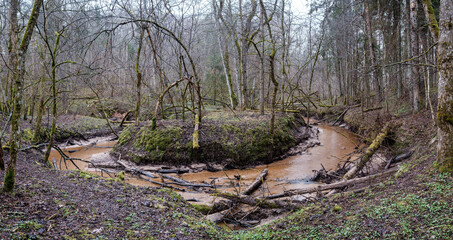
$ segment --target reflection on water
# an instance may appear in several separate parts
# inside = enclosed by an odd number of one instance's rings
[[[258,196],[278,193],[286,190],[316,186],[318,183],[306,181],[313,175],[313,170],[318,170],[323,167],[327,170],[333,170],[350,156],[354,158],[352,155],[359,143],[358,139],[350,132],[338,127],[332,127],[328,125],[319,125],[319,139],[322,145],[314,147],[299,155],[289,157],[285,159],[266,165],[258,166],[254,168],[243,170],[231,170],[215,172],[203,171],[195,173],[188,173],[180,175],[177,177],[196,183],[200,183],[204,182],[216,185],[222,191],[235,192],[239,192],[246,186],[252,182],[255,178],[264,168],[268,168],[269,172],[267,179],[261,189],[254,194]],[[108,153],[115,142],[103,142],[89,147],[83,146],[63,148],[64,152],[71,157],[89,160],[94,157],[98,157],[102,154],[109,158]],[[203,203],[212,203],[213,197],[201,191],[187,191],[180,194],[187,199],[194,199]],[[143,186],[155,186],[154,184],[131,175],[126,175],[126,182],[134,185]],[[49,159],[55,159],[60,169],[65,169],[64,163],[62,163],[59,154],[53,150]],[[77,161],[78,166],[83,170],[87,170],[87,163]],[[68,169],[77,169],[71,163],[67,163]],[[170,174],[176,176],[176,174]]]

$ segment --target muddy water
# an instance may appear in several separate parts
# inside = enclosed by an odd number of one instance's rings
[[[108,154],[111,150],[116,142],[117,141],[109,141],[110,137],[103,137],[101,138],[96,138],[92,139],[88,142],[79,142],[75,145],[66,147],[64,146],[60,146],[63,152],[68,156],[72,158],[76,158],[86,160],[91,160],[91,158],[96,156],[103,155],[108,156]],[[53,161],[54,159],[59,169],[64,170],[74,170],[78,168],[72,163],[64,161],[56,150],[52,149],[49,158],[53,166]],[[76,160],[73,162],[82,170],[86,170],[88,166],[88,163]]]
[[[319,134],[320,146],[316,146],[299,155],[292,156],[282,160],[266,165],[258,166],[252,169],[242,170],[232,170],[217,172],[210,172],[206,171],[195,173],[188,173],[181,176],[186,180],[197,182],[204,181],[218,185],[225,186],[230,186],[220,190],[231,192],[239,191],[252,182],[263,169],[268,168],[268,175],[264,186],[253,195],[266,195],[279,193],[285,190],[310,187],[318,185],[318,183],[307,181],[314,175],[313,170],[319,170],[323,166],[328,170],[333,170],[337,169],[338,164],[342,164],[349,156],[354,157],[353,153],[358,146],[359,142],[357,138],[350,132],[344,129],[327,125],[320,125],[318,128],[320,132]],[[183,192],[181,195],[187,199],[195,199],[204,203],[212,201],[211,196],[194,192]],[[235,176],[240,176],[240,180],[236,180]]]
[[[267,179],[264,185],[255,195],[265,195],[278,193],[286,190],[316,186],[318,183],[307,181],[314,174],[312,170],[320,170],[323,165],[326,170],[333,170],[350,156],[354,158],[353,152],[359,144],[358,139],[350,132],[344,129],[327,125],[318,125],[320,145],[312,148],[301,154],[289,157],[285,159],[266,165],[262,165],[251,169],[241,170],[232,170],[215,172],[203,171],[195,173],[188,173],[177,176],[195,183],[206,183],[215,184],[220,191],[235,192],[239,192],[252,182],[255,178],[263,169],[268,168],[269,172]],[[64,148],[65,153],[71,157],[88,160],[105,156],[109,157],[109,152],[115,143],[111,141],[107,142],[98,141],[99,143],[89,146],[76,146]],[[202,203],[209,204],[214,200],[212,196],[201,191],[187,191],[180,194],[187,199],[194,199]],[[153,186],[153,184],[130,175],[126,175],[126,182],[136,185],[143,186]],[[59,154],[54,150],[49,159],[55,158],[60,169],[65,169],[65,165],[60,160]],[[76,160],[76,164],[83,170],[87,170],[87,164]],[[68,169],[76,169],[72,163],[67,163]],[[101,173],[90,169],[99,175]]]

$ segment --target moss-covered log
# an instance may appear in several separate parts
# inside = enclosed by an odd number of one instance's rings
[[[345,179],[349,179],[353,178],[356,174],[356,173],[361,171],[369,160],[371,159],[374,154],[379,148],[384,140],[387,136],[390,130],[390,125],[391,124],[387,123],[382,130],[380,134],[376,137],[372,143],[367,149],[365,153],[361,158],[358,164],[346,173],[343,178]]]

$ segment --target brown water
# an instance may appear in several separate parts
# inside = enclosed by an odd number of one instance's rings
[[[310,187],[318,185],[318,183],[306,181],[314,175],[313,170],[320,170],[323,165],[326,170],[333,170],[337,168],[338,164],[342,164],[349,156],[356,157],[353,153],[359,144],[357,137],[352,133],[344,129],[327,125],[320,125],[316,127],[320,130],[319,139],[322,145],[314,147],[299,155],[292,156],[276,162],[266,165],[261,165],[250,169],[242,170],[231,170],[215,172],[203,171],[195,173],[188,173],[180,175],[177,177],[196,183],[206,183],[215,184],[221,191],[234,192],[239,192],[252,182],[263,169],[268,168],[269,172],[264,185],[254,195],[258,196],[279,193],[285,190]],[[93,158],[104,157],[109,157],[109,152],[112,148],[104,148],[113,146],[115,142],[111,141],[109,142],[101,142],[91,147],[81,146],[76,146],[64,148],[65,153],[71,157],[89,160]],[[194,191],[192,190],[179,193],[186,199],[195,199],[200,202],[209,204],[214,200],[212,196],[202,191]],[[134,185],[143,186],[154,186],[154,184],[130,175],[126,175],[126,182]],[[59,154],[53,150],[49,159],[55,158],[60,169],[65,169],[65,165],[61,162]],[[87,170],[87,164],[76,160],[76,164],[83,170]],[[72,163],[67,163],[68,169],[76,169]],[[101,174],[101,172],[92,168],[88,171]]]

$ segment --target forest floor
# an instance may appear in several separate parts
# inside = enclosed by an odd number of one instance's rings
[[[453,192],[452,175],[438,172],[435,167],[436,135],[429,112],[414,114],[387,113],[383,110],[373,111],[362,114],[359,108],[348,110],[343,119],[354,131],[361,134],[367,143],[374,138],[384,122],[391,121],[395,124],[390,139],[382,148],[382,154],[389,158],[411,150],[415,151],[411,157],[400,164],[398,172],[386,179],[355,187],[356,191],[341,192],[333,196],[303,205],[301,209],[288,216],[257,228],[234,231],[228,231],[207,220],[178,194],[166,189],[136,187],[126,184],[119,179],[108,179],[77,171],[57,171],[43,166],[40,155],[35,152],[21,152],[18,159],[16,188],[14,194],[0,193],[0,239],[169,239],[374,239],[378,238],[397,239],[447,239],[453,235]],[[318,117],[333,119],[346,108],[340,107],[326,112],[318,111]],[[97,127],[95,123],[89,133],[95,129],[107,129],[100,121]],[[0,171],[0,181],[2,186],[4,172]],[[67,126],[74,126],[65,118]]]

